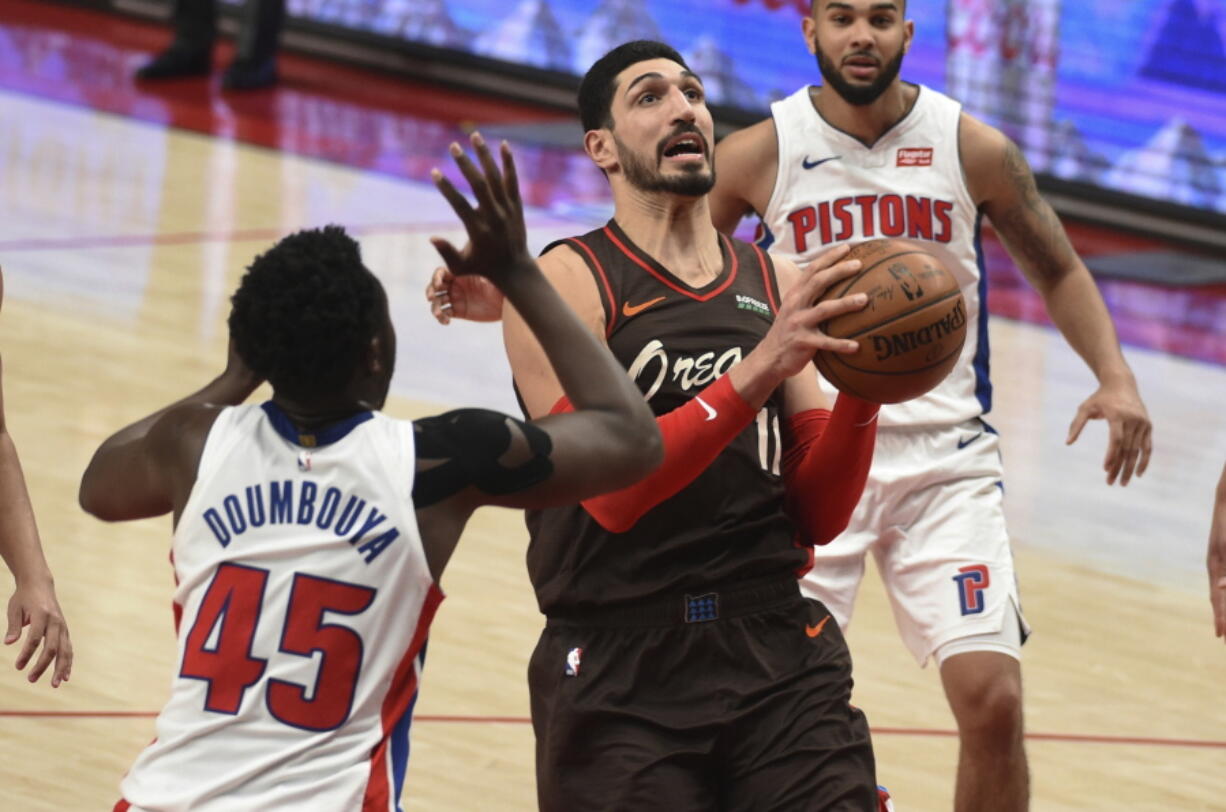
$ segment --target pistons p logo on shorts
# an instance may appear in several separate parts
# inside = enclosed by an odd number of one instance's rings
[[[982,593],[990,584],[989,566],[980,564],[961,567],[952,579],[957,586],[962,616],[982,613],[985,606]]]

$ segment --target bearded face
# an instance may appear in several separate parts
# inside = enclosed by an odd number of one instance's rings
[[[715,182],[715,172],[709,157],[711,153],[710,146],[700,130],[693,123],[681,123],[667,136],[659,140],[652,154],[644,155],[637,152],[613,133],[613,138],[618,150],[618,158],[628,184],[641,191],[666,193],[689,197],[700,197],[710,192]]]
[[[855,52],[843,58],[839,67],[819,48],[816,55],[819,69],[827,86],[831,88],[848,103],[857,106],[868,106],[878,99],[899,75],[904,53],[902,49],[882,67],[878,56],[868,52]],[[866,73],[875,68],[875,77],[867,80],[847,77],[843,72],[849,69]]]

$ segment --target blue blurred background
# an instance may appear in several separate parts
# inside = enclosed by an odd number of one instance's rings
[[[1022,145],[1036,170],[1055,177],[1220,213],[1226,212],[1226,0],[909,0],[906,15],[916,23],[916,38],[903,66],[903,78],[941,89],[962,100],[971,112],[1004,129]],[[659,38],[677,47],[704,78],[713,101],[749,113],[765,114],[771,101],[821,77],[801,38],[800,21],[808,0],[288,0],[291,16],[577,76],[610,47],[632,38]]]

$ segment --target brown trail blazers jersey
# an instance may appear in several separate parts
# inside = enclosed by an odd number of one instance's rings
[[[779,393],[775,393],[758,415],[695,480],[670,499],[648,511],[632,529],[619,535],[605,530],[579,505],[527,512],[531,540],[526,560],[542,612],[549,614],[581,611],[678,594],[696,587],[720,586],[795,573],[808,565],[810,548],[798,546],[792,524],[783,511],[783,485],[780,473]],[[638,248],[613,220],[606,227],[563,241],[584,259],[593,275],[603,302],[608,346],[640,387],[656,416],[681,407],[753,349],[767,333],[781,299],[771,260],[758,248],[720,235],[724,266],[721,275],[703,288],[691,288]]]

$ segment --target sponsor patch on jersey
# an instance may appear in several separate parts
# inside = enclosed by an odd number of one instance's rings
[[[765,303],[752,297],[737,293],[735,297],[738,309],[745,310],[767,317],[771,317],[771,312],[769,306]]]
[[[578,676],[580,672],[581,663],[581,659],[583,651],[582,647],[574,647],[567,654],[564,674],[571,677]]]
[[[897,153],[896,167],[910,167],[931,166],[933,161],[933,148],[929,147],[923,148],[900,148]]]

